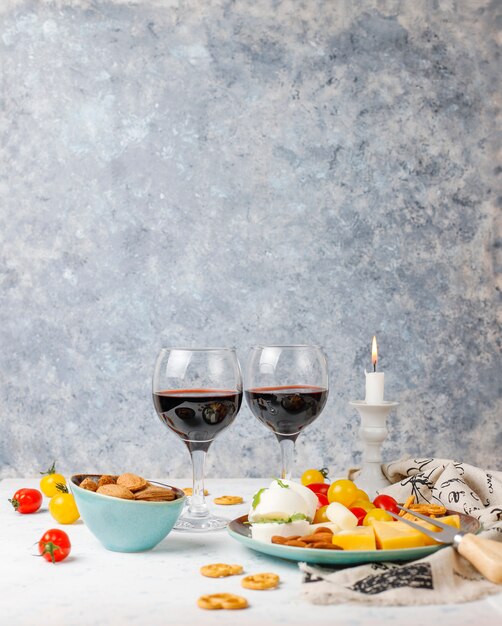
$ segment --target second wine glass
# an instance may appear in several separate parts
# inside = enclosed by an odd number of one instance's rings
[[[295,442],[300,432],[315,420],[323,410],[328,396],[328,371],[326,358],[320,347],[308,345],[258,345],[252,347],[245,367],[245,394],[247,402],[253,414],[276,435],[281,447],[282,478],[290,479],[291,475]]]

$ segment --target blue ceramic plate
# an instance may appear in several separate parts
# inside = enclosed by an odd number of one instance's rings
[[[349,565],[363,563],[383,561],[408,561],[420,559],[446,546],[447,544],[395,550],[352,551],[344,550],[328,550],[294,547],[256,541],[251,538],[251,531],[247,523],[247,514],[234,520],[229,524],[228,529],[230,536],[247,547],[254,550],[271,556],[298,562],[304,562],[331,565]],[[480,529],[480,522],[473,517],[454,511],[447,511],[447,514],[456,514],[460,515],[461,530],[465,532],[477,533]]]

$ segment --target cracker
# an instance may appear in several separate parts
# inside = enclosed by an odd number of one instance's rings
[[[116,483],[129,489],[133,493],[142,489],[147,486],[147,481],[143,477],[130,473],[125,473],[118,476]]]
[[[105,485],[110,484],[116,484],[116,476],[108,475],[101,475],[99,479],[97,484],[98,488]]]
[[[88,477],[87,477],[80,483],[79,487],[90,491],[96,492],[98,488],[98,486],[97,482],[92,479]]]
[[[120,485],[114,484],[106,484],[101,486],[97,488],[97,493],[104,495],[122,499],[134,500],[134,494],[128,489]]]
[[[142,489],[138,491],[134,494],[135,499],[139,501],[171,501],[175,499],[175,493],[170,489],[149,484]]]
[[[420,504],[413,504],[408,507],[411,511],[415,511],[424,515],[445,515],[447,510],[445,506],[437,504],[424,503]]]

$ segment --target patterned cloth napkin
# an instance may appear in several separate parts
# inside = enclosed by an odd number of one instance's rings
[[[462,557],[450,546],[412,563],[374,563],[353,567],[328,568],[300,563],[300,569],[304,572],[303,597],[314,604],[334,604],[350,602],[377,605],[408,605],[457,603],[471,601],[487,595],[502,592],[502,585],[496,585],[486,580]],[[450,460],[428,458],[430,459],[403,459],[382,466],[382,471],[392,484],[383,491],[402,503],[412,493],[416,502],[440,503],[448,508],[469,514],[481,521],[483,529],[480,536],[502,541],[502,472],[483,470],[474,466]]]

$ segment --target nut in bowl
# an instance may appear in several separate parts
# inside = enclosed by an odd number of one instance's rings
[[[83,521],[95,537],[109,550],[121,552],[137,552],[152,549],[169,534],[181,513],[187,496],[179,489],[159,483],[134,481],[131,474],[123,474],[128,478],[119,482],[110,482],[97,488],[101,475],[95,474],[78,474],[71,477],[70,488],[74,496]],[[116,481],[121,477],[112,477]]]

